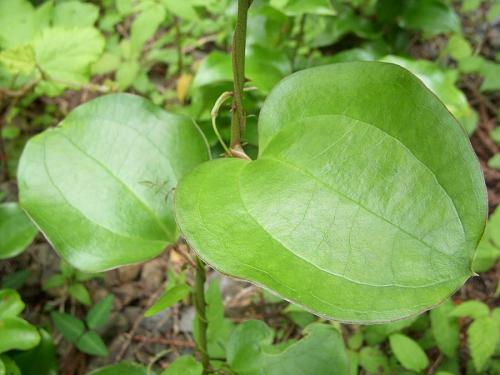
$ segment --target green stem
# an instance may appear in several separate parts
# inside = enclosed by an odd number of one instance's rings
[[[208,327],[206,315],[206,309],[205,292],[204,287],[206,279],[205,265],[201,259],[197,257],[196,260],[196,271],[194,291],[194,299],[197,316],[196,323],[197,321],[199,335],[197,344],[197,348],[200,354],[204,371],[203,374],[207,374],[209,370],[210,364],[207,345],[207,329]]]
[[[244,133],[245,129],[245,112],[243,106],[243,89],[245,81],[245,53],[246,41],[247,19],[248,10],[253,0],[238,0],[238,9],[236,26],[232,44],[232,61],[234,85],[233,96],[231,131],[231,148],[242,152],[241,137]]]

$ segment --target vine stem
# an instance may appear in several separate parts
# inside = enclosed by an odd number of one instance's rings
[[[232,45],[232,62],[234,86],[233,95],[231,131],[231,149],[238,151],[243,151],[241,144],[241,137],[245,130],[245,112],[243,106],[243,89],[245,81],[245,52],[246,42],[247,20],[248,10],[253,0],[238,0],[237,20]]]
[[[205,291],[204,287],[206,279],[205,265],[199,257],[196,257],[196,271],[194,291],[194,302],[197,315],[197,320],[199,336],[197,342],[197,349],[200,354],[203,367],[203,373],[204,375],[208,373],[210,365],[210,361],[208,353],[207,340],[207,334],[208,324],[206,316],[206,308]]]
[[[232,109],[231,134],[231,139],[230,146],[232,155],[236,153],[240,158],[246,156],[241,145],[241,137],[245,129],[245,112],[243,106],[243,97],[245,78],[245,55],[246,41],[247,19],[248,10],[253,0],[238,0],[238,8],[236,25],[232,43],[232,60],[234,87]],[[205,266],[202,260],[196,256],[196,270],[194,292],[194,302],[197,315],[198,332],[197,349],[200,354],[204,375],[209,373],[210,369],[210,360],[208,352],[207,339],[207,334],[208,324],[206,314],[206,303],[204,285],[205,287],[206,275]],[[216,107],[212,112],[212,122],[216,132],[215,118],[219,108],[225,100],[232,95],[226,94],[216,102]]]

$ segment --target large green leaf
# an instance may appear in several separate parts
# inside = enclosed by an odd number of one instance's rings
[[[5,203],[0,205],[0,259],[5,259],[13,257],[21,253],[33,240],[37,234],[37,230],[26,215],[22,210],[17,203]]]
[[[421,79],[424,84],[445,104],[448,109],[458,120],[469,134],[472,134],[476,127],[478,121],[478,117],[476,113],[469,104],[463,92],[455,86],[458,76],[457,71],[451,70],[443,70],[436,64],[432,62],[423,60],[411,60],[397,56],[386,56],[381,61],[390,62],[399,65],[407,69]]]
[[[305,337],[301,340],[289,346],[283,350],[272,346],[274,333],[266,324],[260,321],[247,321],[236,327],[227,344],[227,360],[232,370],[241,375],[256,375],[261,374],[272,375],[327,374],[335,368],[335,374],[344,375],[349,373],[348,357],[340,334],[333,326],[317,323],[309,325],[304,331]]]
[[[18,174],[21,203],[62,257],[75,267],[89,271],[100,271],[126,264],[143,261],[159,254],[168,244],[176,239],[176,229],[172,209],[171,189],[175,187],[179,178],[199,163],[208,158],[206,145],[201,134],[190,119],[169,114],[142,98],[125,94],[117,94],[98,98],[77,108],[57,128],[49,130],[29,140],[21,158]]]
[[[8,317],[6,318],[0,319],[0,353],[2,353],[13,349],[24,350],[30,349],[38,345],[40,338],[38,329],[19,317]]]
[[[182,180],[176,192],[177,221],[187,240],[203,259],[220,271],[261,285],[310,310],[339,320],[364,322],[393,320],[417,313],[441,302],[461,285],[471,274],[472,257],[484,229],[486,214],[485,186],[479,165],[465,133],[439,100],[411,73],[393,64],[368,62],[331,65],[302,71],[282,81],[269,96],[261,111],[259,122],[259,160],[222,159],[202,164]]]

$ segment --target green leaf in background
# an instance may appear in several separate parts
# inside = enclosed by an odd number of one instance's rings
[[[192,85],[192,87],[197,88],[222,82],[228,82],[232,81],[232,69],[231,60],[229,55],[221,52],[216,51],[211,53],[202,61],[194,78]]]
[[[21,288],[29,277],[30,277],[31,273],[32,272],[28,269],[24,269],[6,275],[2,278],[1,283],[1,287],[3,288],[7,288],[14,289],[16,290]]]
[[[201,4],[205,1],[187,0],[180,1],[176,0],[161,0],[161,2],[169,12],[171,12],[177,16],[184,20],[191,21],[199,21],[200,17],[198,13],[196,5]]]
[[[140,69],[139,63],[135,60],[130,60],[120,64],[116,72],[116,76],[115,78],[118,84],[118,88],[121,90],[124,90],[131,86],[139,73]]]
[[[349,322],[381,322],[413,315],[440,302],[456,290],[471,274],[472,257],[484,229],[486,210],[485,186],[479,164],[465,133],[441,102],[412,74],[397,65],[375,62],[337,64],[301,71],[283,80],[268,97],[260,113],[259,126],[259,155],[257,160],[220,159],[200,165],[182,180],[176,191],[177,223],[192,248],[209,264],[223,273],[250,281],[273,290],[283,297],[318,314]]]
[[[473,269],[476,272],[485,272],[494,266],[500,257],[500,209],[497,208],[490,217],[487,224],[486,229],[480,243],[479,243],[477,251],[474,258]]]
[[[97,356],[101,356],[103,357],[108,355],[108,351],[104,343],[97,333],[92,331],[88,331],[81,335],[79,339],[75,342],[76,347],[81,351],[91,355]]]
[[[268,93],[281,79],[291,72],[291,67],[289,59],[284,51],[274,50],[257,45],[248,45],[246,52],[246,75],[251,82],[248,84],[255,86],[264,93]],[[230,55],[222,52],[215,51],[208,55],[201,64],[193,81],[192,88],[198,88],[210,85],[214,85],[223,82],[232,82],[232,68]]]
[[[88,82],[90,69],[90,65],[98,60],[104,48],[104,40],[100,33],[96,29],[92,27],[67,29],[59,27],[44,29],[39,37],[35,38],[33,45],[38,66],[43,72],[48,77],[56,82],[44,82],[40,89],[50,95],[55,95],[59,94],[62,88]]]
[[[289,304],[283,311],[284,314],[300,327],[304,328],[308,325],[316,320],[316,316],[305,310],[299,306],[293,304]]]
[[[388,336],[394,333],[399,332],[411,326],[417,319],[417,317],[413,316],[412,317],[396,321],[391,323],[371,325],[367,325],[362,328],[366,339],[369,345],[374,345],[379,344],[386,340]]]
[[[131,34],[130,38],[131,42],[131,53],[132,59],[138,58],[144,46],[145,42],[152,37],[165,17],[165,11],[164,7],[158,4],[152,4],[152,5],[139,14],[134,20],[131,27]]]
[[[435,340],[440,351],[449,357],[455,356],[458,348],[460,335],[458,320],[455,318],[449,316],[450,311],[452,311],[454,307],[450,300],[435,309],[431,310],[430,315],[432,332]]]
[[[457,306],[452,309],[448,314],[451,317],[468,317],[472,319],[478,319],[489,315],[489,309],[487,305],[482,302],[474,300],[470,300],[464,302]]]
[[[33,240],[35,237],[38,231],[17,203],[5,203],[0,205],[0,259],[6,259],[14,257],[24,251]]]
[[[458,61],[468,57],[472,55],[472,49],[469,42],[462,36],[458,34],[454,34],[449,38],[448,43],[445,50],[451,57]]]
[[[84,322],[71,315],[66,313],[62,313],[54,311],[51,315],[52,320],[58,332],[62,334],[68,341],[74,343],[81,337],[85,330]]]
[[[379,349],[375,347],[367,347],[362,348],[359,353],[359,364],[367,373],[372,374],[387,374],[389,370],[389,366],[388,359],[384,353]]]
[[[489,61],[484,60],[479,68],[479,72],[484,78],[483,82],[481,86],[481,91],[491,91],[500,90],[500,64]]]
[[[53,16],[53,26],[71,28],[93,26],[99,15],[99,9],[96,5],[79,1],[73,0],[59,3],[54,7]]]
[[[110,312],[111,312],[113,305],[114,296],[111,294],[109,294],[101,300],[92,307],[88,312],[86,316],[86,320],[87,324],[90,329],[96,329],[100,328],[106,324],[108,320]]]
[[[206,311],[206,316],[208,324],[207,335],[208,352],[211,357],[221,357],[225,355],[225,348],[232,331],[233,331],[234,325],[230,320],[224,318],[224,305],[223,303],[218,279],[213,279],[210,283],[205,293],[205,298],[207,306]],[[199,318],[196,314],[194,321],[193,328],[193,335],[196,342],[199,342]]]
[[[460,32],[460,19],[453,9],[453,7],[443,0],[408,0],[405,6],[405,9],[400,19],[400,25],[403,27],[419,30],[429,35],[434,35],[442,33]]]
[[[476,10],[480,5],[482,1],[483,0],[463,0],[462,3],[462,9],[464,12],[468,12]]]
[[[0,48],[5,49],[14,48],[24,44],[29,43],[45,23],[43,19],[39,16],[46,8],[47,4],[35,10],[32,4],[26,0],[0,0]]]
[[[202,375],[203,371],[203,366],[193,357],[188,355],[184,355],[179,357],[166,368],[160,375]]]
[[[478,117],[476,113],[469,104],[463,92],[455,86],[458,76],[456,71],[452,70],[443,70],[436,64],[432,62],[424,60],[415,61],[396,56],[386,56],[381,61],[393,63],[401,66],[413,73],[445,104],[449,111],[453,114],[466,130],[468,134],[472,134],[476,127],[478,121]]]
[[[478,372],[482,371],[490,357],[492,356],[500,341],[499,326],[495,319],[489,316],[483,316],[483,317],[476,319],[469,327],[467,331],[468,340],[468,344],[475,368]]]
[[[21,375],[53,375],[57,374],[56,350],[52,339],[50,335],[47,331],[40,329],[41,341],[37,346],[30,350],[25,352],[21,352],[13,356],[14,360],[21,371]]]
[[[34,71],[36,63],[33,49],[31,45],[25,45],[6,50],[0,52],[0,63],[4,65],[10,73],[15,75],[19,74],[24,75],[29,75]]]
[[[419,372],[425,369],[429,364],[428,358],[417,342],[407,336],[400,334],[394,334],[389,337],[390,347],[392,351],[400,363],[407,369]]]
[[[37,328],[20,318],[16,317],[8,317],[0,319],[0,353],[15,349],[20,350],[27,350],[37,346],[40,341],[40,335]]]
[[[315,374],[328,374],[335,368],[335,375],[349,374],[349,364],[347,354],[340,333],[331,325],[316,323],[309,325],[304,331],[304,338],[281,351],[273,349],[272,345],[274,332],[263,322],[250,320],[238,325],[231,335],[227,345],[227,360],[232,370],[241,375],[255,375],[260,374],[277,375],[286,374],[290,375]]]
[[[488,160],[488,165],[490,168],[500,170],[500,153],[498,153]]]
[[[69,285],[68,290],[69,295],[77,301],[85,305],[90,305],[91,303],[91,298],[88,291],[84,285],[80,283],[71,283],[73,284]]]
[[[298,16],[306,14],[325,15],[334,15],[337,13],[329,0],[271,0],[270,3],[273,6],[283,12],[289,16]]]
[[[20,314],[24,309],[25,305],[20,296],[15,290],[9,289],[2,289],[0,292],[0,319],[10,317],[14,317]]]
[[[149,317],[154,315],[172,306],[176,303],[185,298],[189,293],[191,289],[188,285],[184,284],[180,284],[166,290],[162,295],[144,314],[145,317]]]
[[[21,371],[13,359],[6,355],[0,355],[0,374],[3,375],[23,375]]]
[[[62,257],[74,266],[86,271],[95,272],[149,259],[159,254],[172,241],[176,240],[176,229],[172,210],[171,189],[176,186],[178,179],[200,162],[208,158],[208,153],[203,136],[189,118],[169,114],[142,98],[126,94],[117,94],[97,98],[75,109],[57,128],[49,130],[31,139],[28,143],[21,158],[18,174],[21,203]]]
[[[500,145],[500,126],[497,126],[490,132],[490,136],[493,141],[498,145]]]
[[[60,287],[66,284],[67,279],[65,275],[60,274],[56,274],[51,276],[47,279],[47,280],[43,282],[42,287],[43,290],[48,290],[54,288]]]
[[[130,362],[119,362],[121,363],[111,365],[98,369],[92,371],[87,375],[155,375],[155,373],[151,371],[148,371],[148,369],[142,365]]]
[[[106,74],[110,73],[116,70],[121,66],[122,62],[120,56],[109,52],[105,52],[101,55],[100,59],[93,64],[91,69],[93,75],[97,75]]]

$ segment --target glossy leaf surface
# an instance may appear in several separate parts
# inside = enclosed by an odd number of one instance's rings
[[[319,314],[341,320],[363,322],[392,320],[415,314],[441,302],[461,285],[471,274],[471,260],[486,223],[486,200],[484,182],[479,165],[465,133],[441,102],[411,73],[393,64],[360,62],[331,65],[299,72],[282,81],[269,96],[261,112],[259,122],[259,156],[257,160],[223,159],[203,164],[183,179],[176,193],[177,220],[181,230],[190,244],[204,260],[221,272],[251,281]]]
[[[176,229],[172,209],[171,190],[183,174],[208,157],[204,139],[190,119],[169,114],[142,98],[125,94],[117,94],[98,98],[77,108],[57,128],[48,130],[29,141],[21,157],[18,175],[21,203],[61,256],[73,266],[88,271],[100,271],[149,259],[157,255],[172,241],[176,239]]]
[[[0,353],[15,349],[24,350],[30,349],[38,345],[40,338],[38,329],[19,317],[8,317],[6,318],[0,319]]]
[[[436,64],[432,62],[423,60],[412,60],[396,56],[385,56],[382,61],[393,63],[401,66],[414,74],[445,104],[447,108],[458,120],[469,134],[472,134],[476,127],[478,121],[478,117],[476,113],[469,104],[463,92],[454,85],[458,78],[458,73],[454,70],[443,70]]]

